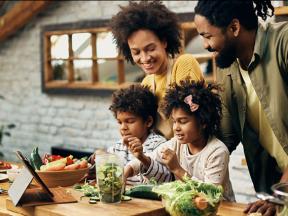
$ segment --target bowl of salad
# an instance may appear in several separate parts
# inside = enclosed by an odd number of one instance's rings
[[[198,216],[211,216],[216,215],[219,206],[222,199],[223,191],[222,187],[207,183],[197,181],[187,178],[182,181],[178,180],[173,182],[165,183],[161,185],[155,186],[152,190],[162,197],[162,202],[166,210],[170,215],[175,216],[191,216],[189,215]]]
[[[96,170],[97,186],[99,190],[99,193],[101,202],[106,203],[120,203],[123,191],[124,186],[123,177],[123,164],[120,158],[117,157],[117,155],[111,154],[105,154],[101,155],[96,155],[96,160],[95,158],[96,166]]]

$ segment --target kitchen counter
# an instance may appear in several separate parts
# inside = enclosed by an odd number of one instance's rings
[[[148,200],[144,199],[138,199],[134,198],[129,201],[123,201],[118,204],[104,204],[98,201],[97,204],[88,204],[89,198],[84,197],[80,200],[81,193],[71,188],[67,188],[78,201],[78,203],[60,204],[46,205],[42,206],[30,207],[15,207],[10,199],[7,195],[0,195],[0,215],[9,215],[13,216],[26,215],[44,216],[42,215],[57,216],[62,216],[66,215],[73,216],[95,215],[106,216],[134,215],[149,216],[161,216],[168,215],[165,210],[161,202],[161,201]],[[245,204],[234,203],[228,202],[222,202],[220,206],[218,211],[217,216],[245,216],[246,214],[242,213],[244,208],[245,208]],[[9,182],[0,183],[0,187],[4,189],[9,189]]]

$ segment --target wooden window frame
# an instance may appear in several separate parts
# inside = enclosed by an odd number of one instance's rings
[[[120,55],[112,59],[118,61],[117,65],[118,73],[118,83],[109,84],[99,83],[97,62],[96,49],[96,34],[99,32],[107,32],[108,28],[109,18],[104,20],[89,20],[77,22],[43,26],[41,30],[41,42],[40,46],[41,54],[41,86],[42,92],[49,94],[81,94],[90,95],[88,94],[97,95],[111,95],[112,92],[120,88],[130,85],[132,83],[125,82],[125,74],[124,63],[125,59]],[[92,61],[92,78],[91,82],[74,82],[73,69],[73,60],[77,60],[80,58],[73,57],[72,42],[72,34],[76,33],[91,33],[92,57],[88,59]],[[69,56],[67,60],[68,62],[68,75],[66,81],[53,80],[52,66],[50,62],[54,59],[51,58],[51,44],[50,37],[53,35],[62,35],[67,33],[68,37],[68,42]],[[195,26],[193,22],[194,17],[194,13],[180,13],[178,15],[181,23],[181,27],[183,30],[187,28],[192,28],[196,30]],[[215,62],[211,55],[202,55],[200,56],[194,55],[199,62],[206,61],[211,58],[213,59],[213,72],[216,67]],[[210,79],[215,81],[215,76]]]

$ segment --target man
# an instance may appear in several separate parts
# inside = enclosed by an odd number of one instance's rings
[[[288,117],[286,109],[288,108],[288,23],[282,23],[262,25],[258,22],[258,16],[265,20],[269,16],[273,15],[274,9],[269,0],[250,0],[242,1],[220,0],[200,0],[195,9],[195,24],[199,33],[204,39],[204,46],[209,52],[214,52],[218,68],[217,73],[218,82],[222,84],[224,89],[222,93],[223,105],[223,117],[220,138],[227,146],[231,153],[241,141],[242,142],[250,174],[256,191],[264,191],[269,192],[272,185],[280,181],[288,181]],[[275,214],[275,206],[267,202],[258,201],[249,205],[245,212],[260,212],[266,216]],[[273,11],[270,15],[269,10]]]

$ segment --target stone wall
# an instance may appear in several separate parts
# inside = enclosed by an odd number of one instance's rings
[[[14,35],[0,44],[0,95],[5,96],[4,100],[0,98],[0,124],[14,123],[17,127],[10,130],[12,137],[3,137],[3,144],[0,148],[7,160],[16,160],[14,150],[21,149],[23,153],[28,154],[34,146],[39,146],[40,155],[46,152],[50,152],[51,146],[63,144],[76,145],[79,149],[92,148],[105,148],[113,144],[119,137],[116,121],[108,109],[110,102],[110,97],[93,96],[49,95],[41,93],[40,72],[41,65],[40,54],[40,31],[42,26],[50,24],[57,24],[69,22],[74,22],[82,20],[103,19],[109,18],[118,11],[118,4],[127,4],[127,1],[65,1],[61,2],[54,2],[43,12],[42,12]],[[247,167],[243,166],[239,162],[243,157],[243,153],[240,147],[232,156],[230,165],[232,181],[234,189],[237,193],[237,197],[238,201],[248,202],[250,198],[247,193],[243,195],[237,192],[244,192],[242,185],[247,185],[247,191],[253,193],[253,188],[251,191],[251,180],[247,177]],[[196,3],[195,1],[165,1],[164,3],[172,10],[176,12],[192,12]]]

